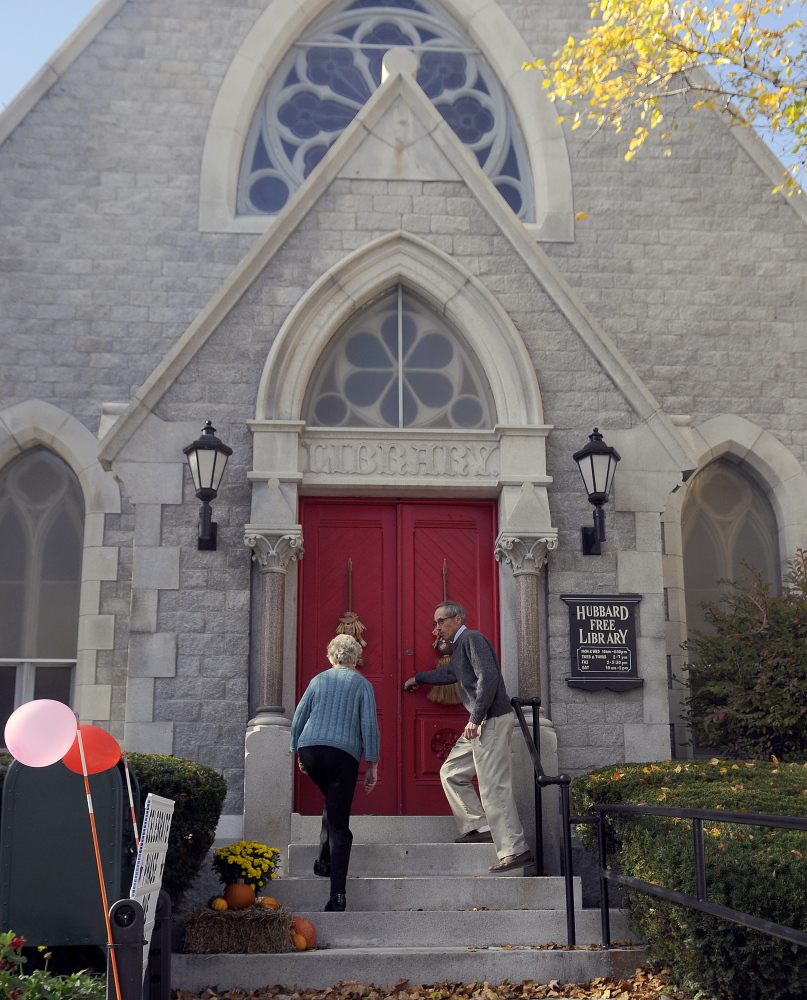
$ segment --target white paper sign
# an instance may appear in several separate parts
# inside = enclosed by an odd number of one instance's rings
[[[161,886],[170,829],[174,807],[174,801],[149,793],[146,800],[141,835],[130,896],[140,902],[144,911],[144,935],[145,941],[143,963],[143,976],[146,971],[159,894]]]

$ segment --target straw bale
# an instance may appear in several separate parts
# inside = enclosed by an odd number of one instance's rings
[[[184,952],[197,954],[212,953],[247,954],[288,952],[295,950],[291,937],[292,914],[289,908],[285,906],[275,910],[255,906],[242,910],[213,911],[207,908],[197,909],[186,918]]]

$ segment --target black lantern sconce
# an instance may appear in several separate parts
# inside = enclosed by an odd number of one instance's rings
[[[202,429],[202,435],[194,442],[182,450],[188,461],[194,484],[196,496],[200,501],[198,550],[216,550],[217,532],[217,524],[212,521],[212,509],[209,503],[216,498],[221,480],[229,457],[234,451],[216,437],[216,430],[208,419]]]
[[[587,445],[572,455],[582,475],[589,501],[595,508],[593,517],[594,527],[582,527],[582,550],[585,555],[601,555],[601,542],[606,540],[604,504],[608,501],[611,487],[617,463],[622,459],[614,448],[606,445],[598,429],[594,428]]]

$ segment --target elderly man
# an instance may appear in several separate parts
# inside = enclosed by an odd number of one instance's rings
[[[511,706],[493,646],[485,636],[465,626],[466,612],[460,604],[445,602],[436,608],[434,625],[443,639],[452,641],[453,651],[449,664],[434,670],[417,673],[405,682],[405,691],[414,691],[419,684],[444,685],[458,682],[463,704],[470,714],[468,723],[440,770],[442,784],[461,834],[456,843],[495,842],[499,862],[488,869],[492,873],[497,874],[528,865],[534,860],[525,840],[512,791],[511,758],[511,742],[514,722]],[[480,797],[476,795],[471,781],[477,775]]]

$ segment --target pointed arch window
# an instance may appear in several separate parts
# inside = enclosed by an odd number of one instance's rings
[[[471,352],[459,336],[415,297],[400,285],[351,319],[335,336],[317,364],[302,411],[308,426],[339,427],[451,428],[467,430],[489,428],[495,424],[495,411],[490,390]]]
[[[747,574],[744,563],[760,571],[775,593],[781,587],[781,572],[778,551],[778,534],[775,516],[768,499],[751,478],[736,465],[721,459],[710,464],[690,482],[682,514],[683,558],[687,623],[688,630],[705,630],[706,624],[700,605],[704,602],[718,603],[726,587],[717,581],[738,579]]]
[[[0,681],[0,733],[14,707],[34,698],[49,698],[71,704],[76,659],[84,520],[83,494],[78,479],[64,461],[45,448],[34,448],[13,460],[0,473]]]
[[[245,144],[239,184],[238,211],[241,215],[274,214],[281,209],[380,84],[383,55],[392,46],[408,47],[419,59],[417,82],[464,145],[468,147],[509,206],[524,221],[535,220],[531,175],[525,143],[508,99],[499,80],[470,38],[431,0],[344,0],[334,5],[304,33],[284,58],[261,98]]]

